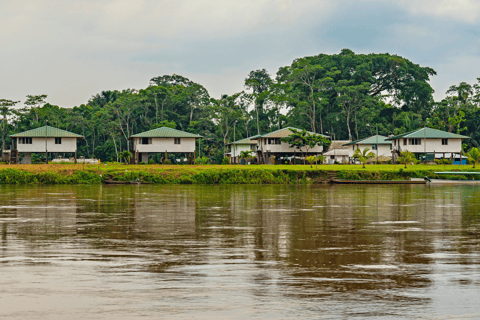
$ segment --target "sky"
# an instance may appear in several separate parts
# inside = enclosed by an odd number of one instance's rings
[[[176,73],[203,85],[213,97],[219,98],[221,94],[233,94],[244,89],[244,80],[250,71],[265,68],[273,75],[283,66],[290,65],[294,59],[323,53],[334,54],[347,47],[357,53],[387,53],[400,55],[420,65],[433,68],[438,74],[431,79],[435,100],[441,100],[449,86],[465,81],[473,84],[480,75],[480,0],[224,0],[0,0],[0,99],[25,101],[25,95],[48,94],[47,102],[64,107],[71,107],[85,103],[94,95],[104,90],[140,89],[147,87],[152,77]]]

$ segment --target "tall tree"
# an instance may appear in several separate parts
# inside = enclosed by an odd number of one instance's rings
[[[15,101],[3,99],[0,99],[0,113],[2,116],[2,150],[6,150],[6,146],[5,139],[6,134],[5,130],[8,123],[6,118],[12,114],[12,109],[16,104],[20,102],[21,101]]]
[[[252,102],[254,103],[254,108],[256,115],[256,122],[257,134],[260,135],[260,116],[264,114],[264,106],[268,98],[270,88],[273,82],[269,74],[266,69],[257,70],[251,71],[245,80],[245,87],[251,91]]]
[[[47,98],[47,95],[43,94],[41,95],[27,95],[27,99],[24,103],[25,105],[30,107],[31,110],[33,110],[36,116],[36,121],[38,124],[39,118],[39,108],[40,108],[46,103],[45,99]]]

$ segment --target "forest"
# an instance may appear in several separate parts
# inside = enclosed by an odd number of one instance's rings
[[[340,53],[331,55],[323,54],[296,59],[288,66],[280,67],[276,75],[271,75],[264,69],[251,71],[246,77],[243,91],[215,98],[200,84],[179,75],[165,75],[152,78],[147,88],[103,91],[94,95],[84,104],[69,109],[48,103],[48,94],[28,95],[23,103],[24,107],[17,107],[20,102],[0,97],[2,148],[10,149],[11,141],[9,135],[43,126],[47,123],[52,126],[82,135],[86,138],[78,142],[78,155],[90,158],[98,158],[104,161],[118,161],[120,152],[131,149],[130,135],[164,126],[203,135],[199,154],[208,157],[211,163],[220,163],[228,150],[226,145],[232,141],[290,126],[328,135],[337,140],[349,140],[363,138],[378,133],[382,135],[399,134],[425,126],[469,136],[471,139],[465,141],[467,149],[480,144],[480,78],[473,84],[466,83],[452,84],[441,101],[434,101],[433,96],[434,91],[428,80],[437,73],[432,68],[420,66],[400,56],[386,53],[358,54],[344,48]]]

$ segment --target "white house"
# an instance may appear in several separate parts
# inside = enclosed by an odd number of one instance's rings
[[[12,150],[12,163],[18,163],[18,155],[23,153],[22,163],[27,164],[31,164],[31,153],[47,153],[47,157],[49,153],[68,153],[74,155],[75,160],[77,157],[77,139],[82,139],[85,137],[74,133],[48,126],[42,127],[11,135],[13,147]]]
[[[461,154],[462,150],[462,140],[470,137],[425,127],[420,129],[387,138],[386,141],[392,141],[393,157],[395,159],[399,157],[401,152],[407,150],[410,152],[414,153],[417,158],[421,155],[433,154],[433,157],[437,157],[437,154],[442,154],[444,159],[447,154],[455,155],[456,154]]]
[[[327,151],[323,154],[325,157],[325,162],[328,164],[334,164],[335,161],[342,164],[345,163],[349,163],[351,156],[350,151],[350,147],[345,145],[352,141],[348,140],[339,140],[335,141],[332,141]]]
[[[240,163],[240,155],[242,151],[252,151],[251,156],[256,157],[256,152],[255,152],[258,141],[253,139],[261,136],[258,135],[247,138],[243,139],[228,144],[226,144],[231,146],[231,150],[230,152],[226,154],[229,159],[231,164],[235,164]]]
[[[302,149],[290,148],[290,144],[289,144],[280,140],[293,134],[292,130],[303,131],[300,129],[289,127],[272,132],[250,139],[257,140],[257,158],[260,163],[270,164],[272,155],[277,159],[291,158],[293,155],[294,159],[304,156],[321,154],[323,151],[323,146],[316,146],[312,148],[303,147]],[[310,134],[315,134],[329,139],[329,137],[318,133],[308,132]]]
[[[361,152],[367,148],[376,155],[376,159],[380,158],[385,159],[385,157],[392,158],[392,141],[387,140],[386,141],[387,137],[380,135],[375,135],[364,139],[356,140],[344,145],[349,147],[349,157],[352,158],[355,150],[360,149]]]
[[[152,130],[130,136],[129,139],[132,139],[134,143],[134,158],[136,163],[143,162],[147,163],[149,154],[154,153],[165,153],[165,158],[167,158],[168,153],[185,154],[185,158],[189,157],[195,161],[196,141],[202,137],[199,135],[170,128],[166,127],[161,127]]]

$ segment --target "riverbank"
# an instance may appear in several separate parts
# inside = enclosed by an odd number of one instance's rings
[[[110,164],[93,165],[69,164],[46,164],[41,165],[0,165],[0,184],[99,184],[108,179],[119,181],[132,181],[136,180],[160,184],[309,184],[328,183],[331,179],[360,180],[402,180],[427,177],[434,179],[444,179],[465,180],[480,179],[480,176],[444,175],[437,175],[433,172],[448,171],[473,171],[480,172],[480,169],[472,169],[472,166],[450,165],[413,165],[404,170],[404,165],[369,165],[364,169],[359,165],[320,165],[316,168],[309,165],[250,165],[246,166],[236,165],[132,165]]]

